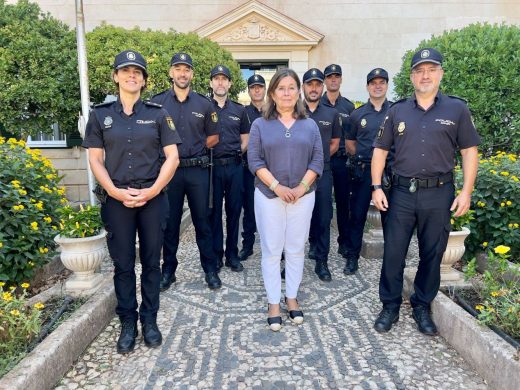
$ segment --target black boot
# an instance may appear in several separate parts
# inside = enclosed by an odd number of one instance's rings
[[[248,259],[252,254],[253,256],[253,251],[252,247],[243,247],[240,251],[238,255],[240,261],[244,261]]]
[[[347,249],[346,245],[342,244],[341,243],[338,247],[338,254],[345,258],[347,257]]]
[[[147,323],[142,323],[142,332],[145,344],[147,347],[154,348],[162,344],[162,337],[161,333],[158,328],[156,322],[151,322]]]
[[[328,268],[327,262],[322,260],[317,260],[316,263],[315,268],[315,272],[318,276],[320,280],[324,281],[329,282],[332,280],[331,274]]]
[[[239,272],[243,271],[244,267],[243,266],[238,258],[231,258],[233,259],[226,260],[225,265],[235,272]]]
[[[135,340],[138,334],[137,325],[137,320],[121,320],[121,332],[119,338],[117,342],[117,352],[122,354],[129,353],[133,351],[135,346]]]
[[[347,258],[346,264],[343,271],[345,275],[351,275],[355,274],[358,269],[358,260],[357,258],[349,257],[351,258]]]
[[[314,247],[310,247],[308,253],[308,258],[313,260],[317,260],[317,255],[316,257],[315,249]]]
[[[217,272],[207,272],[205,276],[205,280],[207,284],[209,289],[217,289],[221,287],[222,283],[219,277]]]
[[[173,272],[163,271],[162,274],[160,284],[160,291],[164,291],[168,289],[176,280],[175,274]]]
[[[391,326],[399,320],[399,309],[393,309],[383,308],[379,314],[374,324],[374,329],[379,332],[383,333],[387,332],[393,327]]]
[[[413,308],[412,316],[416,323],[420,332],[427,335],[434,336],[438,334],[436,326],[431,317],[429,308],[422,306],[418,306]]]

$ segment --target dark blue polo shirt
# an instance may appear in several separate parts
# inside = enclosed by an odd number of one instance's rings
[[[182,143],[179,147],[179,154],[180,158],[193,158],[206,155],[206,140],[208,136],[217,135],[218,131],[217,127],[218,117],[211,102],[205,97],[195,92],[190,91],[186,99],[182,103],[178,100],[172,88],[152,97],[151,101],[161,104],[168,113],[172,116],[181,139]]]
[[[415,95],[397,102],[389,108],[384,122],[374,143],[374,147],[389,150],[394,144],[395,152],[393,170],[396,174],[406,177],[413,177],[422,179],[433,178],[452,171],[455,164],[455,153],[457,149],[464,149],[476,146],[481,142],[471,118],[470,112],[465,102],[459,98],[444,95],[439,92],[435,98],[434,104],[426,111],[418,105]]]
[[[328,106],[335,108],[338,112],[342,119],[343,133],[340,140],[340,143],[338,152],[342,152],[343,155],[346,152],[345,147],[345,135],[347,131],[348,127],[348,120],[350,115],[355,108],[355,105],[348,99],[340,95],[337,98],[334,105],[330,102],[326,93],[321,97],[321,102]]]
[[[215,100],[213,100],[213,105],[218,114],[219,120],[217,126],[219,137],[219,143],[213,148],[214,158],[224,158],[236,156],[237,151],[240,152],[241,148],[241,143],[240,134],[248,134],[250,129],[250,123],[244,106],[229,99],[226,99],[224,106],[220,108]]]
[[[392,103],[387,100],[383,103],[380,111],[376,111],[370,100],[368,102],[353,111],[350,116],[346,138],[346,139],[356,141],[356,158],[363,162],[370,162],[372,157],[374,139],[376,139],[378,131],[384,119],[389,108]]]
[[[257,107],[253,104],[252,103],[245,107],[248,118],[250,125],[250,127],[253,122],[253,121],[262,116],[262,113],[259,109],[258,111]],[[247,149],[243,156],[243,159],[247,165]]]
[[[342,134],[342,120],[337,110],[329,106],[319,103],[315,110],[312,113],[305,102],[305,106],[308,116],[315,121],[319,128],[322,142],[325,170],[330,169],[330,141],[334,138],[341,138]]]
[[[172,119],[166,111],[156,104],[139,100],[134,104],[132,115],[126,115],[118,97],[117,101],[97,105],[91,113],[86,129],[86,134],[82,146],[86,148],[103,148],[105,152],[105,166],[115,186],[122,187],[134,186],[154,181],[158,177],[162,163],[163,147],[174,144],[180,144],[181,140],[176,130]]]

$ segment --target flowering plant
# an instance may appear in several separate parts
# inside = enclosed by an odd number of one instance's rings
[[[0,378],[15,365],[25,354],[27,345],[33,338],[39,334],[41,325],[40,317],[41,311],[45,306],[41,303],[37,303],[32,306],[27,306],[27,299],[26,294],[30,284],[24,283],[20,285],[22,292],[18,295],[14,294],[18,288],[14,285],[7,289],[5,282],[0,282]]]
[[[496,326],[515,338],[520,340],[520,268],[516,266],[510,267],[507,261],[511,248],[504,245],[499,245],[492,251],[488,249],[488,269],[483,273],[482,284],[475,289],[478,294],[480,302],[475,307],[478,312],[478,319],[483,324]],[[473,259],[467,266],[465,273],[467,279],[477,276],[477,270],[476,259]]]
[[[452,230],[455,231],[461,231],[463,227],[468,227],[469,229],[470,221],[474,219],[472,215],[475,212],[472,210],[467,210],[469,211],[465,214],[461,216],[457,217],[452,216],[451,220]]]
[[[100,210],[99,206],[92,206],[88,205],[85,207],[80,204],[79,208],[75,209],[69,205],[60,209],[60,236],[70,238],[80,238],[98,235],[103,226],[100,214]]]
[[[511,261],[520,260],[520,157],[514,154],[508,154],[504,152],[498,152],[488,158],[480,158],[478,174],[472,198],[473,219],[469,220],[469,226],[472,233],[466,241],[468,255],[473,256],[484,248],[494,246],[500,243],[506,245],[511,248]],[[462,183],[462,172],[460,168],[456,168],[456,182]]]
[[[57,214],[58,207],[68,201],[64,198],[65,189],[58,185],[60,178],[49,160],[41,155],[40,151],[26,147],[24,141],[18,141],[13,138],[7,139],[0,137],[0,281],[4,281],[14,284],[19,284],[30,279],[35,268],[46,263],[53,251],[54,247],[53,238],[58,231]]]

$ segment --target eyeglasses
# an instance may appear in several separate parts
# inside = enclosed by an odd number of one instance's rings
[[[426,68],[416,69],[412,70],[412,73],[422,76],[426,74],[426,75],[433,74],[440,70],[442,68],[438,67],[434,67],[430,68]]]

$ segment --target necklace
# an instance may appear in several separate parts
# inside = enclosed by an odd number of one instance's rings
[[[285,132],[285,136],[286,138],[290,138],[291,137],[291,133],[289,128],[288,130],[286,127]]]

